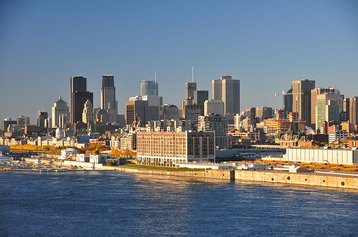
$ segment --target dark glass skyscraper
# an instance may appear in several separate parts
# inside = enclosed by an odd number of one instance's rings
[[[82,121],[82,114],[84,106],[84,103],[88,100],[90,100],[93,105],[93,93],[87,91],[87,78],[86,78],[82,76],[75,76],[70,78],[70,97],[71,103],[70,101],[71,109],[70,108],[71,116],[71,123],[74,124],[79,121]]]

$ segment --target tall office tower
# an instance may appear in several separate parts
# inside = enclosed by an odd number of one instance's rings
[[[218,100],[222,100],[224,103],[224,111],[225,115],[228,114],[235,114],[240,113],[240,80],[233,80],[231,76],[222,76],[220,79],[216,80],[212,80],[212,95],[213,99]]]
[[[101,101],[101,109],[107,110],[108,113],[110,117],[110,122],[112,122],[113,123],[117,121],[118,108],[118,104],[116,100],[115,88],[114,83],[114,76],[110,75],[106,75],[102,76],[102,86],[100,95]]]
[[[47,128],[48,126],[48,113],[46,112],[38,112],[37,115],[37,126],[41,128],[42,129]]]
[[[316,115],[317,97],[318,95],[326,93],[334,93],[336,90],[333,88],[315,88],[311,90],[311,123],[312,127],[315,127],[316,123]]]
[[[93,105],[93,93],[87,91],[87,78],[86,78],[82,76],[75,76],[70,78],[70,95],[71,103],[70,101],[71,106],[70,110],[71,114],[71,123],[74,124],[82,121],[82,114],[84,106],[84,103],[88,100],[90,100]]]
[[[326,132],[325,124],[327,124],[330,122],[335,121],[339,121],[339,108],[340,96],[339,91],[335,90],[332,90],[327,92],[319,94],[316,96],[316,100],[317,100],[315,108],[316,118],[315,125],[316,123],[316,130],[320,130],[321,134]]]
[[[344,98],[343,102],[343,106],[342,111],[345,112],[346,112],[346,114],[349,120],[350,104],[350,98]]]
[[[142,96],[151,95],[158,96],[158,83],[156,81],[146,80],[142,80],[140,83],[140,95]]]
[[[292,110],[293,112],[297,112],[300,120],[304,120],[308,126],[309,125],[311,124],[311,90],[315,88],[315,81],[306,79],[307,80],[294,80],[292,83],[293,92],[292,90],[293,98],[293,103]]]
[[[194,91],[194,101],[193,101],[195,105],[199,106],[199,107],[201,110],[201,115],[204,115],[204,103],[207,99],[208,101],[208,91],[206,90],[196,90],[198,91]]]
[[[52,108],[52,128],[56,128],[59,127],[64,128],[65,125],[68,121],[68,117],[69,109],[66,102],[60,97],[59,98],[54,104]]]
[[[126,124],[129,125],[134,125],[136,124],[140,126],[145,126],[146,122],[150,120],[151,120],[148,116],[148,102],[147,100],[143,100],[139,97],[131,97],[126,103]]]
[[[194,91],[198,90],[197,89],[197,85],[196,82],[185,82],[185,95],[186,100],[193,100],[194,98]]]
[[[349,101],[349,116],[349,120],[351,124],[356,127],[358,125],[358,96],[354,96],[356,97],[351,97]],[[354,128],[356,129],[358,128]]]
[[[29,125],[30,123],[30,117],[27,117],[22,115],[18,117],[17,121],[17,125],[21,126],[19,127],[24,127],[25,125]]]
[[[292,112],[292,104],[293,100],[292,89],[292,85],[289,90],[283,95],[284,107],[284,112],[285,116],[288,116],[289,112]]]
[[[163,114],[162,118],[165,120],[178,119],[180,118],[179,112],[179,108],[175,105],[171,105],[165,104],[163,107]]]

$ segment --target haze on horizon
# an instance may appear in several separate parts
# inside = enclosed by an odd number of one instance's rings
[[[226,74],[241,80],[241,110],[254,105],[281,107],[283,97],[275,97],[273,93],[288,89],[292,80],[309,78],[316,81],[316,85],[323,87],[334,86],[348,97],[358,95],[357,83],[358,77],[358,2],[353,0],[286,1],[282,0],[272,1],[257,0],[251,1],[186,0],[178,1],[157,0],[153,1],[138,0],[130,1],[87,1],[3,0],[0,4],[0,120],[11,116],[14,120],[20,115],[30,116],[33,124],[37,110],[43,110],[50,112],[52,105],[60,95],[69,104],[69,77],[76,75],[87,76],[88,90],[94,92],[94,105],[98,107],[101,76],[105,74],[114,74],[120,115],[124,113],[124,105],[128,97],[139,94],[139,80],[152,80],[156,71],[159,84],[159,94],[164,97],[164,102],[179,105],[184,96],[184,82],[191,80],[191,65],[195,66],[195,80],[198,84],[198,89],[205,89],[211,91],[211,80]]]

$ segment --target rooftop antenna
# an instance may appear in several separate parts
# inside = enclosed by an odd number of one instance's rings
[[[155,69],[155,82],[157,82],[157,73]]]
[[[192,82],[194,82],[194,66],[192,66]]]

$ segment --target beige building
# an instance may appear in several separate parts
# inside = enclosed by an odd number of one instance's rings
[[[211,100],[206,100],[204,103],[204,116],[206,116],[210,114],[218,114],[224,116],[224,102],[222,100],[218,100],[210,99]]]
[[[179,163],[186,163],[192,161],[204,162],[215,161],[215,138],[213,132],[154,132],[138,132],[136,137],[137,139],[137,159],[139,163],[146,164],[169,166],[173,166]]]
[[[224,103],[224,114],[235,114],[240,113],[240,80],[233,80],[231,76],[223,76],[217,80],[212,80],[212,98],[216,100],[222,100]]]

